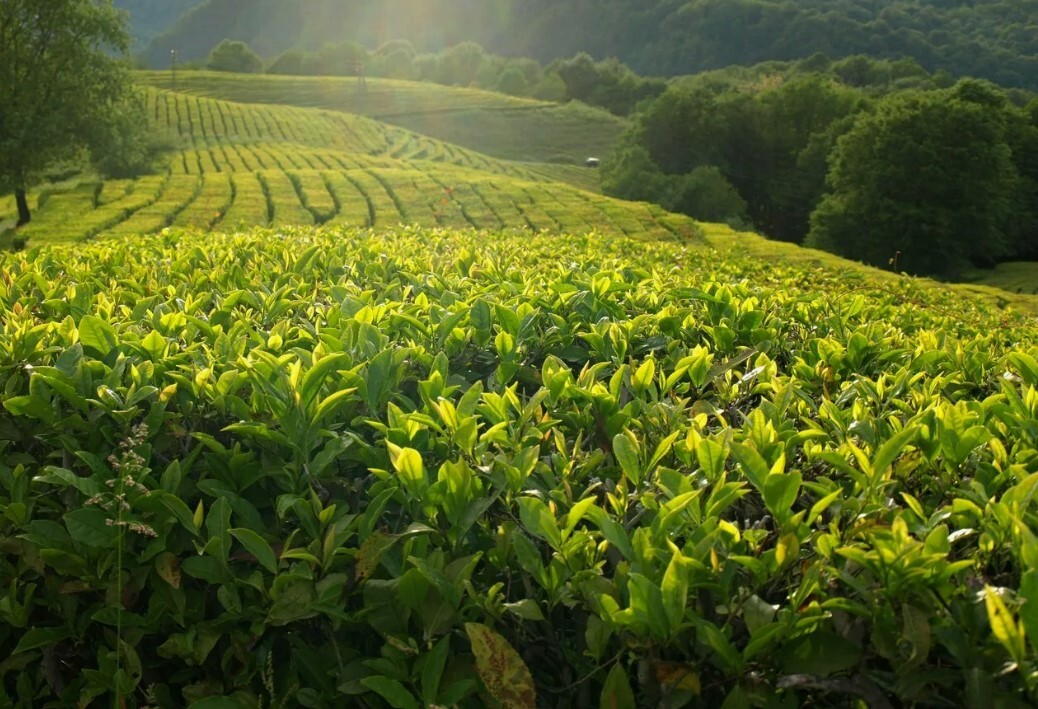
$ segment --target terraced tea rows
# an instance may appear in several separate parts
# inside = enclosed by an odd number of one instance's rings
[[[403,224],[450,227],[596,230],[647,237],[677,235],[687,239],[694,231],[690,220],[678,220],[646,205],[623,207],[609,199],[556,182],[560,180],[585,181],[587,171],[572,167],[511,163],[357,116],[304,108],[237,103],[159,90],[147,91],[148,110],[157,130],[168,130],[184,147],[170,158],[166,174],[104,183],[88,180],[72,187],[47,189],[36,198],[34,221],[18,234],[30,244],[82,240],[105,234],[155,233],[169,226],[232,230],[255,226],[315,225],[327,223],[369,227]],[[0,202],[0,222],[13,211],[13,198]]]
[[[184,154],[182,169],[188,173],[213,171],[282,168],[336,168],[360,156],[383,156],[397,160],[431,160],[524,179],[540,180],[555,179],[549,176],[552,166],[539,166],[534,170],[520,164],[500,160],[362,117],[328,111],[256,104],[243,104],[163,91],[148,91],[149,112],[158,127],[169,130],[194,149]]]
[[[608,157],[627,125],[625,121],[605,111],[574,103],[564,105],[508,96],[498,93],[415,82],[369,78],[362,90],[354,78],[245,75],[234,76],[217,72],[190,71],[177,76],[176,86],[178,91],[199,96],[249,103],[277,104],[326,109],[366,116],[456,145],[508,160],[580,163],[588,156]],[[171,89],[173,84],[171,72],[140,72],[141,81],[157,88]]]
[[[375,155],[386,152],[392,146],[387,136],[393,132],[374,121],[335,112],[256,104],[241,104],[163,91],[147,91],[148,112],[157,127],[169,129],[192,147],[249,142],[260,143],[291,144]]]

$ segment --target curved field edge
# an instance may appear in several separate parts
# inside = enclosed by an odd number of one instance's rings
[[[942,290],[957,297],[980,298],[1000,309],[1020,312],[1033,318],[1038,316],[1038,296],[1023,292],[1013,292],[1005,288],[1006,283],[947,283],[924,278],[911,277],[879,269],[846,259],[827,252],[769,239],[754,233],[737,231],[726,225],[697,222],[703,240],[723,258],[748,256],[768,262],[782,262],[801,265],[806,268],[813,267],[838,270],[850,278],[844,291],[854,291],[855,282],[866,276],[879,282],[896,282],[908,279],[927,284],[937,290]],[[819,291],[819,298],[826,297],[823,291]],[[1029,264],[1022,264],[1026,271]],[[1014,264],[1004,264],[1008,267]]]
[[[0,646],[20,678],[0,685],[8,696],[59,701],[145,687],[160,703],[231,696],[248,707],[302,695],[311,703],[486,705],[509,696],[489,667],[491,647],[531,707],[534,695],[572,704],[587,696],[752,704],[782,693],[791,702],[838,703],[847,698],[956,702],[966,695],[1007,702],[1034,700],[1023,669],[1036,661],[1027,609],[1036,599],[1033,489],[1038,479],[1038,333],[1032,320],[919,281],[864,274],[850,298],[818,298],[848,288],[841,269],[687,248],[677,241],[409,230],[379,234],[335,229],[230,235],[183,234],[43,248],[0,257],[3,469],[2,563],[10,583]]]
[[[363,91],[353,78],[229,75],[216,72],[192,71],[178,73],[175,90],[183,93],[244,103],[279,104],[315,109],[326,109],[365,116],[502,159],[530,162],[582,164],[587,157],[608,158],[629,123],[605,111],[577,103],[561,104],[513,97],[493,92],[421,82],[369,78]],[[170,72],[149,71],[136,73],[141,84],[169,90],[175,87]]]
[[[694,219],[665,212],[654,205],[616,200],[562,184],[534,181],[424,160],[397,161],[353,153],[315,152],[283,145],[260,143],[189,151],[172,164],[169,175],[118,181],[87,180],[47,192],[28,226],[4,236],[8,247],[15,236],[31,246],[117,236],[154,234],[168,228],[195,228],[227,233],[258,226],[290,227],[323,224],[389,229],[402,225],[455,228],[517,229],[529,232],[598,231],[604,235],[620,235],[643,239],[681,239],[693,244],[700,240]]]

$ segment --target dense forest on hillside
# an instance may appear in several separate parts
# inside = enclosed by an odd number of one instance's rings
[[[180,17],[193,8],[201,4],[202,0],[113,0],[114,6],[128,12],[130,16],[130,22],[131,32],[136,46],[143,48],[157,35],[169,29]]]
[[[832,62],[820,56],[792,64],[770,64],[705,73],[672,82],[661,96],[642,103],[634,116],[634,125],[613,158],[604,164],[603,189],[614,196],[656,202],[671,210],[754,229],[776,239],[820,247],[854,259],[916,273],[950,275],[1012,259],[1038,260],[1038,99],[1023,91],[1008,91],[972,78],[955,83],[945,74],[930,75],[912,60],[876,61],[860,56]]]
[[[186,59],[203,58],[224,38],[243,40],[264,56],[272,56],[294,47],[313,50],[328,42],[357,41],[372,47],[400,37],[412,41],[419,51],[435,51],[469,39],[504,55],[532,57],[544,62],[585,51],[598,58],[615,56],[642,74],[679,75],[732,65],[804,58],[819,52],[838,58],[861,53],[880,58],[915,57],[926,70],[982,77],[1004,85],[1038,87],[1038,30],[1032,22],[1038,14],[1038,0],[991,0],[983,2],[956,0],[663,0],[506,0],[490,3],[479,0],[385,0],[377,4],[355,0],[206,0],[150,45],[144,56],[153,68],[165,67],[173,47]]]

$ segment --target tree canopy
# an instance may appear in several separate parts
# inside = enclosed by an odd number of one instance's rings
[[[945,274],[977,264],[991,265],[1013,251],[1005,228],[1018,178],[1006,138],[1006,122],[999,106],[968,84],[949,92],[912,93],[890,97],[859,117],[851,130],[840,139],[831,159],[830,193],[822,200],[811,219],[812,229],[806,243],[875,265],[885,265],[895,258],[899,269],[914,273]]]
[[[885,62],[856,57],[834,62],[817,56],[794,64],[771,63],[752,68],[735,68],[670,82],[665,93],[639,106],[632,127],[615,154],[603,164],[603,190],[617,197],[650,201],[701,219],[748,225],[772,238],[807,244],[885,267],[894,257],[898,268],[916,273],[947,275],[975,266],[989,266],[1002,260],[1038,258],[1038,101],[1024,105],[1021,91],[1008,92],[980,80],[965,80],[946,88],[944,77],[928,74],[912,61]]]
[[[0,5],[0,183],[0,191],[15,191],[18,203],[20,225],[32,218],[25,192],[47,167],[58,161],[73,158],[104,136],[112,137],[105,127],[116,117],[126,116],[126,104],[134,95],[128,65],[116,55],[127,52],[130,41],[123,14],[106,2],[98,0],[4,0]]]
[[[1032,23],[1038,14],[1038,0],[883,0],[553,0],[352,0],[197,0],[197,6],[150,45],[145,55],[154,67],[166,67],[170,49],[177,48],[185,60],[201,59],[225,37],[246,41],[263,56],[274,56],[292,47],[314,51],[326,43],[350,40],[374,47],[390,39],[407,38],[419,52],[435,52],[464,41],[474,41],[505,56],[528,56],[547,63],[585,51],[597,59],[616,57],[642,75],[674,76],[735,65],[750,65],[769,60],[796,60],[821,52],[835,59],[861,54],[894,60],[911,57],[927,70],[982,77],[1004,85],[1038,88],[1038,35]],[[118,0],[139,5],[141,0]]]
[[[224,40],[212,50],[206,64],[207,68],[219,71],[246,73],[257,73],[263,70],[263,60],[250,48],[243,41]]]

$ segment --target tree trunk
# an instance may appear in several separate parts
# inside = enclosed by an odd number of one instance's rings
[[[31,216],[25,190],[24,188],[18,188],[15,192],[18,214],[17,226],[20,227],[31,222]]]

